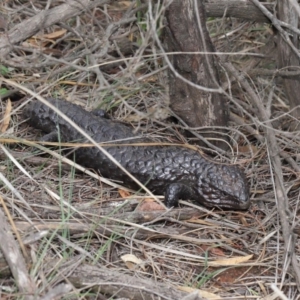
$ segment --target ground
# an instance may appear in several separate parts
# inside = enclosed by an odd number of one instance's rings
[[[186,127],[176,120],[169,109],[167,67],[157,48],[153,34],[162,35],[160,5],[154,12],[157,23],[156,32],[151,26],[145,5],[134,1],[113,1],[86,9],[65,21],[41,28],[35,34],[16,46],[5,61],[1,60],[2,130],[0,156],[1,186],[0,193],[3,213],[10,227],[4,235],[4,224],[1,241],[11,241],[12,252],[18,251],[29,284],[38,296],[90,299],[117,299],[121,297],[139,299],[181,299],[186,292],[198,291],[203,298],[212,299],[298,299],[297,269],[291,266],[291,261],[299,256],[299,244],[293,235],[287,236],[287,232],[298,234],[298,199],[299,195],[298,158],[299,134],[290,130],[289,104],[285,98],[280,79],[262,75],[261,70],[275,70],[273,34],[269,25],[230,19],[209,18],[207,23],[214,44],[218,51],[231,53],[221,69],[222,88],[232,97],[227,99],[230,109],[230,151],[223,153],[210,149],[201,149],[212,159],[224,163],[237,164],[245,171],[251,192],[251,208],[246,211],[226,211],[204,208],[194,203],[182,201],[180,208],[167,211],[144,194],[117,187],[115,182],[103,179],[92,170],[82,170],[70,160],[61,156],[59,147],[48,147],[37,142],[42,133],[28,126],[22,115],[24,102],[38,96],[63,98],[91,110],[97,108],[105,109],[111,117],[170,143],[195,143],[196,139],[186,133]],[[46,7],[47,1],[30,2],[5,1],[0,5],[2,36],[11,28],[31,18]],[[19,285],[3,257],[1,262],[1,299],[21,298]],[[226,63],[230,63],[243,74],[260,103],[256,103],[243,81],[233,74]],[[63,3],[56,1],[49,2],[49,10]],[[259,116],[259,110],[265,111],[268,119],[263,121]],[[278,159],[279,169],[274,168],[273,159]],[[282,198],[278,196],[279,186],[284,190]],[[281,223],[283,214],[287,216],[285,224]],[[278,297],[280,290],[286,297]],[[8,98],[12,99],[12,107],[9,106]],[[282,203],[288,203],[288,207],[282,208]]]

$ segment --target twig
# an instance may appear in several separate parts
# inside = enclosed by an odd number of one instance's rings
[[[278,31],[287,44],[290,46],[294,53],[298,58],[299,59],[300,58],[300,54],[298,50],[294,45],[290,39],[289,35],[286,31],[282,29],[282,25],[280,21],[271,13],[257,0],[251,0],[271,21],[273,25]],[[284,24],[286,28],[287,26],[292,30],[298,34],[300,34],[300,32],[298,29],[287,25],[289,24],[285,23]]]
[[[283,182],[283,173],[279,154],[280,152],[277,142],[274,130],[268,115],[262,103],[243,75],[238,72],[231,63],[223,61],[223,64],[229,73],[230,72],[246,91],[252,102],[256,107],[259,113],[259,117],[262,123],[267,139],[268,150],[270,154],[269,158],[274,170],[275,181],[274,190],[277,201],[278,211],[280,218],[285,246],[286,255],[290,255],[291,259],[291,263],[293,267],[295,276],[298,286],[300,286],[300,268],[298,264],[296,255],[294,251],[294,241],[292,229],[288,222],[289,218],[287,214],[288,210],[288,201]]]
[[[0,247],[4,255],[12,273],[21,294],[23,294],[25,299],[29,300],[33,299],[37,289],[34,282],[30,276],[27,269],[24,259],[21,254],[18,246],[11,233],[10,234],[9,226],[5,220],[5,217],[2,211],[0,209]]]
[[[14,44],[16,44],[28,38],[33,35],[39,31],[43,28],[46,28],[54,24],[70,18],[80,14],[85,10],[90,9],[98,5],[102,5],[111,1],[106,0],[99,0],[95,1],[81,0],[70,0],[67,4],[63,4],[48,10],[43,10],[31,18],[24,21],[20,23],[11,29],[7,34],[3,35],[0,39],[0,57],[3,57],[9,53]]]
[[[182,298],[188,294],[178,290],[176,288],[166,284],[156,282],[150,279],[143,279],[107,269],[103,267],[99,268],[95,266],[85,265],[79,265],[73,272],[69,279],[76,287],[81,288],[92,286],[97,289],[100,288],[102,292],[112,295],[116,293],[120,296],[132,299],[141,300],[164,299],[172,300],[177,299],[184,299]],[[198,300],[205,299],[199,296]]]

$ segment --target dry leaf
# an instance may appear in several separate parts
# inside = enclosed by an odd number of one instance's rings
[[[252,145],[247,145],[243,146],[238,146],[238,151],[242,153],[247,153],[252,151],[250,150],[251,148],[253,153],[257,153],[258,152],[258,148],[256,146]]]
[[[243,216],[241,216],[240,219],[244,227],[245,225],[245,227],[249,226],[249,223],[248,223],[246,218]]]
[[[129,123],[134,122],[138,122],[144,118],[144,116],[135,114],[130,114],[132,115],[129,115],[123,120]]]
[[[155,83],[159,81],[159,77],[156,75],[151,75],[153,76],[149,76],[142,80],[142,82]],[[136,76],[139,80],[139,77],[142,77],[146,74],[137,72],[136,75]]]
[[[125,9],[129,8],[132,4],[132,1],[117,1],[115,5],[115,7],[121,9],[119,8]]]
[[[198,253],[201,254],[207,251],[209,251],[209,253],[215,256],[224,257],[226,256],[224,252],[221,248],[212,248],[208,245],[203,245],[205,244],[201,245],[202,246],[198,248]]]
[[[152,199],[145,199],[142,204],[138,207],[138,211],[151,211],[164,210],[165,208],[163,206],[156,202]]]
[[[127,191],[120,189],[118,189],[118,191],[119,195],[123,198],[127,198],[127,197],[131,196],[131,193]]]
[[[129,261],[135,263],[135,264],[139,264],[143,263],[143,261],[135,256],[136,255],[130,254],[126,254],[122,256],[121,255],[121,259],[125,262]]]
[[[253,192],[256,194],[265,194],[266,191],[264,190],[260,190],[258,189]]]
[[[216,225],[211,222],[204,220],[202,220],[197,218],[193,218],[189,220],[186,222],[199,224],[206,225],[216,227],[218,226]]]
[[[26,48],[32,48],[30,47],[41,49],[39,48],[43,48],[50,42],[43,42],[39,40],[41,39],[34,38],[30,38],[28,39],[22,43],[22,46]]]
[[[11,117],[11,112],[12,108],[10,98],[9,100],[8,98],[6,107],[5,112],[3,118],[3,120],[1,124],[1,133],[2,133],[6,132],[7,128],[8,128]]]
[[[212,248],[211,250],[210,248],[210,253],[217,256],[225,256],[225,255],[224,251],[220,248]]]
[[[58,83],[63,84],[75,86],[75,85],[80,86],[96,87],[98,86],[93,83],[91,83],[77,82],[73,81],[63,80]]]
[[[208,266],[228,266],[237,265],[241,263],[244,263],[250,260],[253,256],[254,255],[249,255],[247,256],[239,257],[235,257],[227,259],[221,260],[212,261],[208,262]]]
[[[131,270],[136,269],[136,266],[140,266],[145,272],[145,269],[143,265],[143,261],[135,256],[136,255],[130,254],[126,254],[122,256],[121,257],[121,258],[128,268],[129,269]]]
[[[62,29],[51,33],[42,35],[41,36],[37,36],[36,38],[41,39],[57,39],[62,37],[67,31],[66,29]]]
[[[128,39],[132,42],[134,42],[135,37],[134,33],[130,33],[128,37]]]
[[[54,39],[55,40],[63,36],[66,32],[65,28],[51,33],[42,35],[34,36],[28,39],[24,42],[21,44],[25,47],[33,47],[38,48],[42,47],[42,48],[46,47],[49,43],[54,43]]]
[[[177,290],[178,289],[185,292],[191,293],[195,291],[198,291],[200,297],[203,297],[207,299],[214,300],[222,299],[221,297],[215,294],[202,290],[189,287],[185,286],[177,286]]]

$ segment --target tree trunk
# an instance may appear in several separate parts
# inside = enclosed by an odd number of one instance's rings
[[[186,123],[191,127],[222,126],[226,126],[228,119],[228,110],[225,100],[220,93],[202,90],[196,87],[198,85],[207,88],[219,89],[219,78],[217,70],[215,57],[210,54],[183,54],[181,55],[174,55],[169,58],[176,72],[169,70],[169,75],[170,105],[172,110]],[[165,43],[168,52],[213,52],[214,49],[207,30],[205,12],[203,0],[199,1],[198,7],[194,5],[195,1],[191,0],[175,0],[170,5],[166,13],[167,25],[165,35]],[[212,133],[206,134],[206,137],[216,139],[225,138],[216,132],[220,129]],[[226,149],[226,144],[222,142],[213,142],[216,145]],[[178,74],[195,85],[192,85],[178,77]]]
[[[288,44],[280,34],[278,34],[278,68],[284,68],[285,71],[294,71],[299,70],[299,58]],[[298,121],[300,117],[300,108],[296,107],[300,105],[299,95],[300,87],[300,82],[298,78],[293,79],[283,78],[283,82],[285,90],[285,92],[290,104],[290,109],[294,109],[291,113]],[[296,10],[293,6],[291,1],[287,0],[282,0],[277,2],[278,12],[278,18],[282,21],[287,23],[295,28],[298,28],[298,14]],[[289,34],[290,40],[294,45],[299,50],[299,42],[298,35],[295,33],[286,29]],[[299,129],[299,125],[295,123],[294,129]]]

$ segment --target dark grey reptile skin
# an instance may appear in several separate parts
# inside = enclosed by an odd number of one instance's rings
[[[224,208],[237,209],[247,209],[250,205],[248,184],[242,171],[237,166],[217,164],[204,158],[197,152],[183,147],[173,146],[122,146],[120,140],[124,143],[131,143],[152,142],[148,139],[140,138],[134,134],[130,127],[106,118],[102,118],[91,113],[78,106],[63,100],[53,99],[47,100],[54,105],[78,125],[97,142],[111,142],[117,139],[120,146],[105,147],[107,151],[124,167],[141,182],[145,184],[152,192],[165,195],[165,202],[168,207],[176,206],[179,199],[188,199],[195,200],[204,205],[210,207],[216,206]],[[44,140],[57,139],[57,128],[59,128],[61,142],[82,141],[83,137],[70,125],[45,105],[37,101],[33,101],[24,109],[24,114],[30,125],[47,133]],[[100,151],[96,148],[79,148],[75,154],[76,161],[87,168],[95,169],[104,177],[121,181],[126,186],[132,188],[138,188],[136,184]]]

